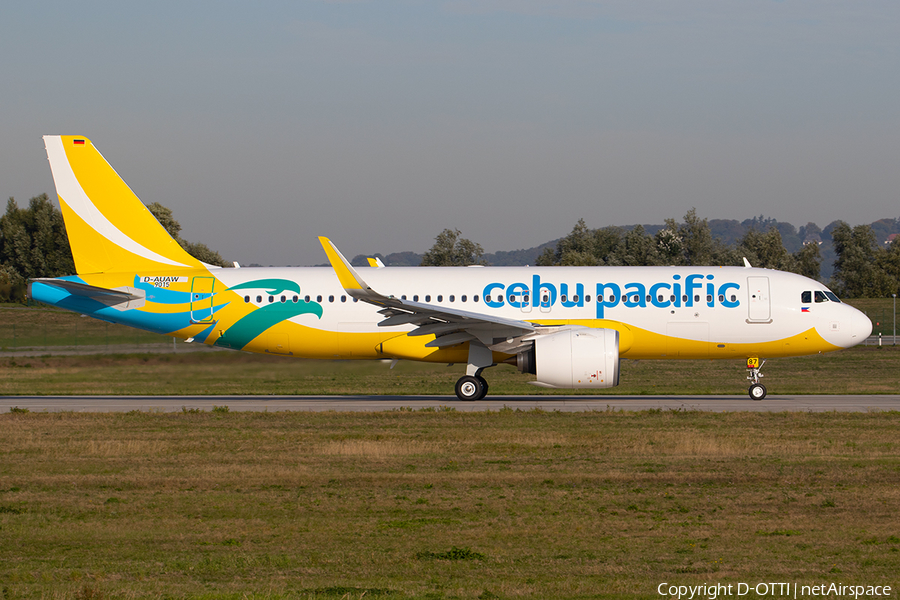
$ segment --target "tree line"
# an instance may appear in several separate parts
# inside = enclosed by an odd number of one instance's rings
[[[26,282],[30,278],[55,277],[75,274],[75,267],[61,211],[50,200],[45,193],[30,199],[27,207],[20,208],[13,197],[8,200],[6,212],[0,219],[0,302],[24,302]],[[221,256],[203,244],[188,242],[180,237],[181,226],[172,216],[172,211],[156,202],[146,207],[190,255],[204,262],[221,266],[227,266]]]
[[[629,228],[613,226],[590,229],[581,218],[569,234],[552,246],[545,248],[535,261],[538,266],[742,266],[745,257],[753,266],[797,273],[815,280],[820,280],[822,256],[818,242],[807,243],[792,253],[785,248],[779,227],[772,225],[766,231],[752,227],[733,243],[728,244],[713,236],[708,220],[699,218],[692,208],[680,223],[673,219],[667,219],[664,226],[651,235],[640,225]],[[900,290],[900,242],[879,245],[874,229],[868,225],[851,226],[840,220],[830,229],[835,255],[833,275],[827,283],[837,294],[848,298],[888,296]],[[462,237],[459,230],[447,229],[437,236],[434,246],[424,255],[421,265],[454,265],[485,264],[483,251],[480,245]]]
[[[545,248],[535,261],[536,265],[633,266],[671,265],[681,266],[742,265],[745,256],[753,266],[798,273],[813,279],[820,279],[822,256],[818,243],[807,243],[794,252],[786,250],[779,226],[771,225],[764,231],[765,219],[754,220],[760,227],[753,226],[731,244],[713,236],[708,219],[700,219],[692,208],[680,222],[668,218],[663,227],[650,234],[640,224],[631,228],[612,226],[590,229],[581,218],[568,235]],[[30,199],[27,207],[21,209],[13,198],[9,199],[6,212],[0,219],[0,302],[24,301],[26,279],[74,274],[75,270],[62,215],[45,193]],[[881,297],[900,292],[900,243],[879,244],[876,233],[871,225],[852,226],[840,221],[829,226],[834,252],[833,274],[827,284],[842,297]],[[421,257],[420,265],[427,266],[488,264],[482,246],[463,237],[458,229],[444,229],[435,239],[434,245]],[[189,254],[206,263],[227,266],[220,255],[203,244],[189,242],[180,237],[181,226],[167,207],[155,202],[146,207]]]

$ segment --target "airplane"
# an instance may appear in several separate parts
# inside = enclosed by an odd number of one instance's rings
[[[490,388],[482,373],[488,368],[505,362],[535,376],[534,384],[550,388],[601,389],[618,385],[621,359],[737,359],[747,362],[750,398],[761,401],[767,394],[760,371],[767,358],[819,354],[853,346],[868,338],[873,326],[865,314],[844,303],[823,284],[796,274],[745,266],[628,267],[386,267],[376,258],[366,267],[354,268],[327,237],[319,238],[331,267],[222,268],[201,262],[180,247],[85,136],[43,136],[77,271],[77,275],[29,280],[28,298],[100,319],[208,345],[259,353],[317,359],[384,359],[466,364],[466,374],[457,381],[455,391],[460,400],[481,400]]]

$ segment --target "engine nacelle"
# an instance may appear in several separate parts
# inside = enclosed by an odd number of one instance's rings
[[[536,338],[531,349],[517,355],[517,365],[520,371],[535,374],[539,385],[561,388],[609,388],[619,384],[619,340],[618,331],[611,329],[596,329],[581,327],[574,327],[556,333]]]

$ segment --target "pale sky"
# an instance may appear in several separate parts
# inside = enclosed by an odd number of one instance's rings
[[[546,1],[149,2],[66,2],[7,2],[0,10],[0,192],[25,204],[33,194],[55,194],[41,138],[45,134],[87,135],[145,203],[159,202],[172,209],[186,239],[205,243],[229,260],[279,265],[325,263],[316,235],[328,235],[348,257],[365,252],[425,251],[443,228],[456,228],[490,252],[533,246],[568,233],[580,217],[591,227],[678,220],[693,206],[701,217],[742,220],[760,214],[799,225],[844,219],[853,225],[900,216],[900,2],[631,0],[618,2]]]

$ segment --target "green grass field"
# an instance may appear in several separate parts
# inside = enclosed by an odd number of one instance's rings
[[[465,365],[448,366],[400,361],[394,369],[382,361],[316,361],[224,351],[218,352],[123,355],[60,356],[0,358],[0,395],[131,394],[267,394],[290,395],[315,394],[429,394],[452,395],[455,382],[464,373]],[[860,347],[819,356],[773,359],[762,369],[770,394],[867,394],[900,393],[900,347]],[[620,386],[604,390],[580,390],[589,394],[746,394],[746,371],[742,361],[627,361],[622,361]],[[492,394],[543,395],[579,393],[572,390],[549,390],[528,384],[535,377],[521,374],[508,364],[485,370]]]
[[[554,413],[538,412],[231,413],[223,411],[203,413],[55,414],[0,414],[0,591],[4,598],[429,598],[658,598],[657,585],[782,581],[900,586],[900,413],[849,414],[645,412]]]
[[[0,350],[7,351],[32,347],[77,346],[153,345],[171,343],[171,338],[120,325],[112,324],[60,309],[44,306],[27,307],[11,304],[2,304],[0,308]]]

